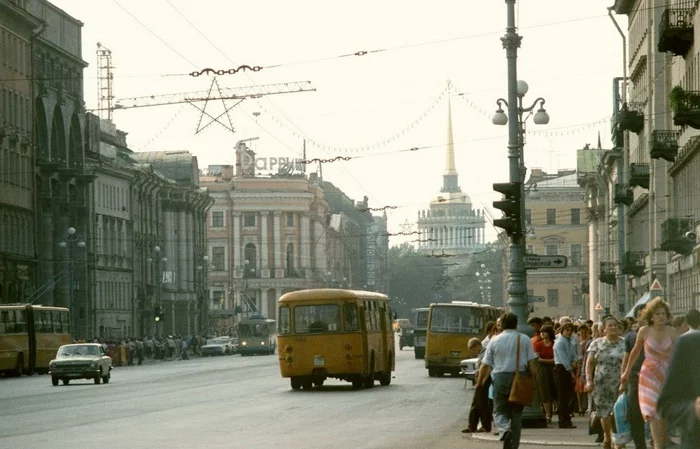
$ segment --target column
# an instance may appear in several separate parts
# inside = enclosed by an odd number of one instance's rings
[[[308,215],[303,214],[305,215],[301,215],[301,237],[300,235],[301,246],[300,251],[301,261],[300,261],[302,270],[307,270],[310,266],[310,239],[311,235],[310,234],[309,219]],[[305,277],[311,277],[308,273]]]
[[[260,309],[261,314],[267,317],[269,316],[268,307],[268,292],[267,288],[262,288],[260,291],[260,306],[259,311]]]
[[[275,211],[273,214],[273,225],[274,231],[273,248],[274,252],[275,272],[275,278],[284,278],[284,268],[282,262],[282,255],[281,248],[282,244],[281,239],[281,223],[280,223],[282,216],[281,212]]]
[[[260,211],[261,229],[261,243],[260,247],[261,257],[261,265],[260,274],[262,278],[270,278],[270,273],[268,257],[268,227],[267,229],[269,212],[267,211]]]
[[[232,213],[233,243],[232,252],[233,250],[234,278],[241,278],[243,275],[242,271],[241,252],[242,251],[241,244],[241,213],[236,211]]]

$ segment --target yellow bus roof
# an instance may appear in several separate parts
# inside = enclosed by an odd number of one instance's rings
[[[390,301],[386,295],[380,293],[356,290],[338,289],[305,289],[284,294],[280,299],[280,303],[307,301],[338,300],[347,299],[360,299],[377,300]]]

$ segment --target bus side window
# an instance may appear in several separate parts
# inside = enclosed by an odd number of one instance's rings
[[[344,331],[355,331],[359,330],[359,325],[358,316],[357,305],[353,303],[345,303],[344,306],[344,312],[343,310],[344,318]]]
[[[0,313],[0,335],[7,333],[7,328],[8,312],[4,311]]]
[[[278,331],[280,335],[285,335],[291,333],[291,328],[290,311],[289,307],[279,307],[279,320]]]
[[[16,332],[23,333],[27,333],[26,311],[22,310],[18,310],[17,312],[16,310]]]

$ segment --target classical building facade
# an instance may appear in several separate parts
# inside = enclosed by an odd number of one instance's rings
[[[583,279],[587,278],[588,254],[588,224],[585,216],[584,189],[579,186],[576,170],[561,170],[556,174],[549,175],[538,169],[532,169],[525,188],[526,253],[542,255],[565,255],[568,260],[568,266],[563,268],[528,270],[527,275],[528,298],[544,297],[544,301],[531,303],[534,315],[555,317],[559,316],[588,317],[582,284]]]
[[[429,209],[418,211],[417,227],[420,234],[419,251],[426,254],[447,254],[459,256],[465,256],[483,250],[485,243],[485,218],[482,210],[474,208],[468,195],[461,190],[455,163],[454,145],[451,110],[448,103],[448,125],[446,155],[446,166],[443,178],[443,185],[437,198],[430,203]]]
[[[617,253],[608,253],[598,266],[601,290],[613,290],[608,299],[610,310],[627,313],[638,302],[661,293],[669,302],[673,313],[681,314],[692,308],[700,308],[700,271],[697,266],[698,247],[697,238],[700,201],[695,193],[700,187],[700,141],[698,137],[700,126],[700,79],[697,75],[698,52],[695,43],[700,17],[697,13],[697,1],[683,0],[667,3],[656,0],[615,0],[614,12],[628,16],[628,85],[621,78],[614,81],[615,95],[613,106],[613,149],[605,155],[598,168],[599,174],[611,173],[605,180],[607,207],[604,220],[609,227],[606,231],[618,235]],[[655,281],[662,287],[658,292],[648,292]]]
[[[23,302],[32,295],[36,287],[37,275],[36,239],[35,193],[33,141],[33,116],[32,49],[35,44],[35,33],[40,27],[40,20],[28,12],[24,1],[0,1],[0,303]]]

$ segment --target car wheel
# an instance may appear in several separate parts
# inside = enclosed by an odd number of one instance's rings
[[[53,386],[58,386],[59,382],[59,378],[55,376],[52,376],[51,381],[51,382]]]
[[[69,385],[70,381],[70,379],[64,378],[62,380],[63,385]]]
[[[112,373],[108,373],[107,375],[102,377],[102,380],[104,384],[108,384],[110,380],[111,374]]]
[[[93,380],[94,380],[94,384],[95,384],[99,385],[101,381],[102,370],[101,367],[99,373],[95,376]]]

